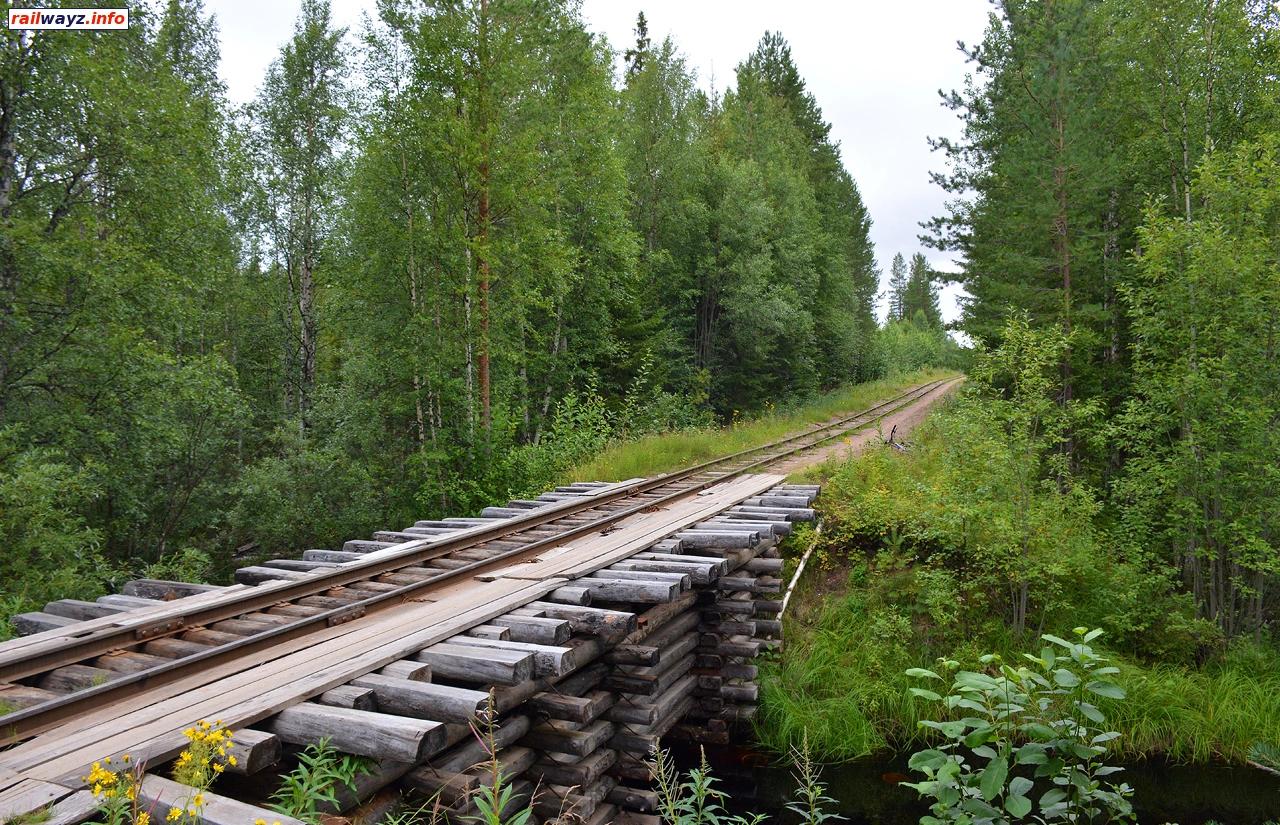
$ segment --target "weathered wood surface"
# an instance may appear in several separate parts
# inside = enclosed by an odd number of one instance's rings
[[[301,821],[269,810],[244,803],[206,790],[203,794],[203,804],[199,811],[199,821],[206,825],[246,825],[261,820],[282,825],[305,825]],[[152,822],[163,821],[164,814],[171,807],[188,808],[194,796],[195,789],[165,778],[149,774],[144,777],[139,794],[144,809],[154,809],[157,813],[152,816]]]
[[[484,582],[468,577],[439,588],[433,602],[408,604],[277,646],[258,656],[233,661],[178,680],[147,695],[90,713],[70,726],[49,732],[0,755],[0,765],[39,778],[78,777],[91,761],[104,755],[131,751],[154,760],[174,755],[182,746],[181,730],[198,718],[221,718],[234,727],[252,724],[300,701],[374,670],[565,586],[569,581],[632,555],[686,525],[695,523],[735,502],[769,489],[782,479],[776,476],[746,476],[726,483],[706,494],[675,502],[654,513],[627,518],[607,535],[589,536],[566,545],[570,549],[531,567],[537,567],[536,578],[500,577]]]

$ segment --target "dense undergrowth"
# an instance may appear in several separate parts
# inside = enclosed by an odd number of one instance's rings
[[[1149,553],[1116,535],[1115,520],[1095,492],[1054,473],[1054,457],[1042,445],[1054,442],[1057,415],[1082,415],[1080,410],[1063,413],[1054,406],[1034,364],[1002,385],[1009,392],[993,392],[994,373],[976,373],[968,388],[915,432],[906,454],[884,448],[851,462],[819,469],[830,475],[818,504],[825,518],[814,569],[787,620],[787,649],[765,672],[760,736],[767,745],[783,750],[806,734],[821,756],[842,761],[886,749],[907,749],[923,741],[917,722],[930,711],[910,698],[907,668],[930,665],[944,655],[977,669],[980,654],[996,651],[1012,661],[1043,632],[1065,635],[1077,624],[1105,628],[1101,644],[1122,668],[1118,678],[1129,697],[1103,709],[1121,736],[1113,746],[1126,757],[1162,755],[1179,761],[1244,760],[1257,742],[1280,742],[1280,652],[1264,633],[1226,639],[1216,623],[1201,618],[1177,577]]]

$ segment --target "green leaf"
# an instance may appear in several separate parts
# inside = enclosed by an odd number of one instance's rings
[[[1039,801],[1039,805],[1042,811],[1053,805],[1063,802],[1067,797],[1067,793],[1063,790],[1059,788],[1052,788],[1040,797]]]
[[[922,771],[927,768],[936,769],[950,758],[946,753],[936,749],[928,749],[914,753],[910,758],[908,764],[909,768]]]
[[[1112,699],[1124,699],[1126,695],[1125,691],[1118,685],[1114,683],[1100,680],[1095,680],[1086,684],[1086,689],[1097,695]]]
[[[1105,722],[1105,717],[1100,710],[1093,705],[1085,702],[1079,702],[1078,706],[1081,712],[1089,719],[1095,723],[1100,724]]]
[[[1044,634],[1040,637],[1044,640],[1068,649],[1069,650],[1074,647],[1074,644],[1052,634]]]
[[[1071,671],[1064,669],[1056,669],[1053,674],[1055,682],[1060,686],[1066,688],[1072,688],[1080,685],[1080,679]]]
[[[1025,777],[1015,776],[1009,782],[1009,794],[1013,795],[1024,796],[1033,789],[1033,782]]]
[[[1032,809],[1032,803],[1027,797],[1018,795],[1008,795],[1004,801],[1004,805],[1009,814],[1016,819],[1021,819],[1028,815]]]
[[[1021,730],[1030,737],[1037,740],[1046,741],[1054,739],[1058,737],[1057,731],[1041,723],[1031,723],[1021,726]]]
[[[932,671],[922,668],[914,667],[905,671],[905,675],[918,678],[928,678],[936,680],[941,680],[940,676]]]
[[[1014,753],[1015,759],[1015,764],[1031,764],[1035,765],[1042,764],[1047,761],[1046,747],[1038,743],[1028,743],[1018,748]]]
[[[990,762],[982,772],[979,786],[983,799],[988,801],[994,798],[1002,792],[1008,772],[1008,762],[1006,756],[1000,756]]]
[[[924,689],[912,687],[913,688],[909,688],[911,694],[930,701],[939,701],[943,698],[936,692]]]
[[[994,727],[986,726],[974,730],[964,737],[964,743],[966,747],[972,748],[976,748],[990,741],[994,735]]]

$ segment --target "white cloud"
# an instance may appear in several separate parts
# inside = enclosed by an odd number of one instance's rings
[[[979,40],[990,8],[986,0],[930,0],[916,3],[731,0],[583,0],[583,14],[590,28],[604,34],[619,51],[632,43],[636,12],[644,10],[655,42],[670,34],[697,72],[704,87],[731,85],[735,66],[753,49],[765,30],[779,30],[791,44],[793,58],[841,143],[845,164],[857,180],[875,222],[872,234],[883,270],[896,252],[924,252],[937,269],[955,269],[949,256],[922,248],[917,239],[918,223],[942,212],[945,195],[928,178],[929,171],[941,168],[942,158],[928,150],[927,136],[958,136],[959,124],[952,113],[940,107],[937,90],[961,87],[967,68],[955,42]],[[223,45],[222,71],[233,102],[251,100],[268,66],[291,34],[297,3],[254,0],[207,0],[207,7],[218,15]],[[335,23],[357,29],[362,12],[373,10],[373,0],[332,0]],[[943,314],[949,321],[958,314],[955,286],[943,291]]]

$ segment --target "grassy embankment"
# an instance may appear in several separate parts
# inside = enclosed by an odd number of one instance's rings
[[[579,480],[615,481],[667,472],[776,440],[812,424],[819,423],[869,407],[917,385],[957,374],[947,370],[929,369],[841,388],[812,399],[723,427],[684,430],[615,443],[593,457],[565,471],[561,477],[564,482]]]
[[[1065,499],[1049,488],[1039,488],[1019,505],[1010,484],[1016,477],[999,451],[999,437],[979,406],[964,398],[948,405],[917,431],[909,454],[878,450],[857,461],[811,469],[808,477],[830,475],[819,502],[825,521],[820,545],[787,619],[785,652],[765,668],[760,738],[781,752],[805,732],[820,756],[835,761],[919,745],[919,718],[938,718],[939,710],[909,696],[906,668],[933,665],[938,657],[954,658],[975,669],[981,653],[997,652],[1013,663],[1022,651],[1039,649],[1038,632],[1069,636],[1071,626],[1104,627],[1104,648],[1118,662],[1128,697],[1103,708],[1111,725],[1122,734],[1117,747],[1126,757],[1161,756],[1183,761],[1244,760],[1254,742],[1280,743],[1280,655],[1273,643],[1222,639],[1149,559],[1125,560],[1091,496],[1083,494]],[[1024,580],[1030,587],[1031,605],[1026,632],[1020,637],[1010,629],[1011,593]]]

